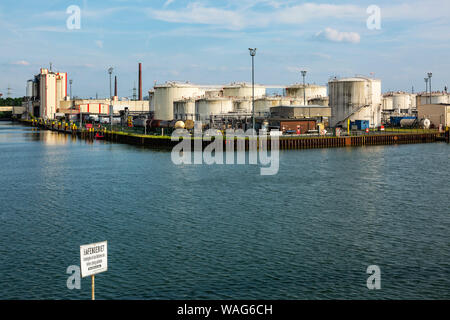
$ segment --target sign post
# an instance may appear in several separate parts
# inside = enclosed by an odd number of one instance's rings
[[[80,253],[81,275],[82,278],[86,277],[91,276],[92,288],[92,300],[95,300],[95,274],[107,271],[107,241],[90,244],[80,246]]]

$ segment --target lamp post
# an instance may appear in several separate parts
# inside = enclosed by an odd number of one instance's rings
[[[70,98],[71,102],[70,113],[71,117],[70,115],[70,121],[72,121],[72,113],[73,105],[72,90],[72,86],[73,80],[71,79],[69,80],[70,90]]]
[[[249,51],[252,58],[252,129],[255,130],[255,116],[254,99],[254,56],[255,58],[257,48],[249,48]]]
[[[426,102],[428,99],[427,100],[428,89],[428,82],[429,78],[424,78],[426,85],[426,89],[425,96]]]
[[[301,72],[303,79],[303,83],[304,99],[304,103],[305,107],[307,105],[306,100],[306,93],[305,78],[307,71],[301,71]]]
[[[427,74],[429,79],[430,95],[430,104],[432,104],[432,87],[431,83],[432,73],[430,72]]]
[[[111,66],[108,70],[109,75],[110,79],[110,102],[109,106],[110,116],[110,122],[111,132],[112,134],[113,122],[113,115],[112,98],[112,75],[113,69]]]

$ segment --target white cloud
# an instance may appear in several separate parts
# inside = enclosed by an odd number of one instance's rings
[[[163,6],[164,8],[168,6],[174,2],[176,0],[167,0],[164,4]]]
[[[13,62],[10,64],[15,65],[19,65],[26,66],[30,65],[30,63],[24,60],[20,60],[18,61]]]
[[[360,36],[358,33],[354,32],[342,32],[331,28],[327,28],[323,31],[321,31],[316,34],[316,38],[335,42],[340,42],[359,43],[360,41]]]
[[[153,19],[174,23],[201,24],[212,25],[234,30],[240,30],[249,27],[264,27],[274,24],[300,25],[308,21],[323,19],[357,19],[362,20],[367,18],[365,8],[352,5],[340,5],[324,4],[306,3],[299,5],[288,7],[275,6],[272,4],[273,10],[264,12],[250,9],[250,6],[242,8],[230,9],[226,9],[206,6],[198,2],[188,4],[186,8],[167,10],[162,10],[148,9],[148,13]]]

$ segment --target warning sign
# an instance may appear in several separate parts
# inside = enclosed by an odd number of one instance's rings
[[[81,273],[81,277],[85,277],[97,274],[103,272],[107,271],[107,241],[103,241],[105,242],[101,242],[85,245],[80,246],[80,255]]]

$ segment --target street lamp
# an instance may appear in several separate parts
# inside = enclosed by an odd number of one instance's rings
[[[252,58],[252,127],[254,131],[255,129],[255,117],[254,98],[254,56],[255,58],[257,48],[249,48],[249,51]]]
[[[430,72],[427,74],[429,79],[430,95],[430,104],[432,104],[432,88],[431,83],[432,73]]]
[[[306,93],[305,78],[307,71],[301,71],[301,72],[303,79],[303,83],[304,99],[304,103],[305,107],[307,105],[306,102]]]
[[[108,70],[109,75],[110,79],[110,102],[109,106],[110,116],[110,120],[111,132],[112,134],[113,122],[113,117],[112,100],[112,75],[113,69],[111,66]]]
[[[71,114],[70,121],[72,121],[72,115],[73,103],[72,99],[73,101],[72,96],[72,86],[73,80],[71,79],[69,80],[70,90],[70,98],[71,102],[70,113]]]
[[[429,78],[424,78],[426,85],[426,89],[425,96],[426,102],[428,99],[427,100],[428,89],[428,82]]]

